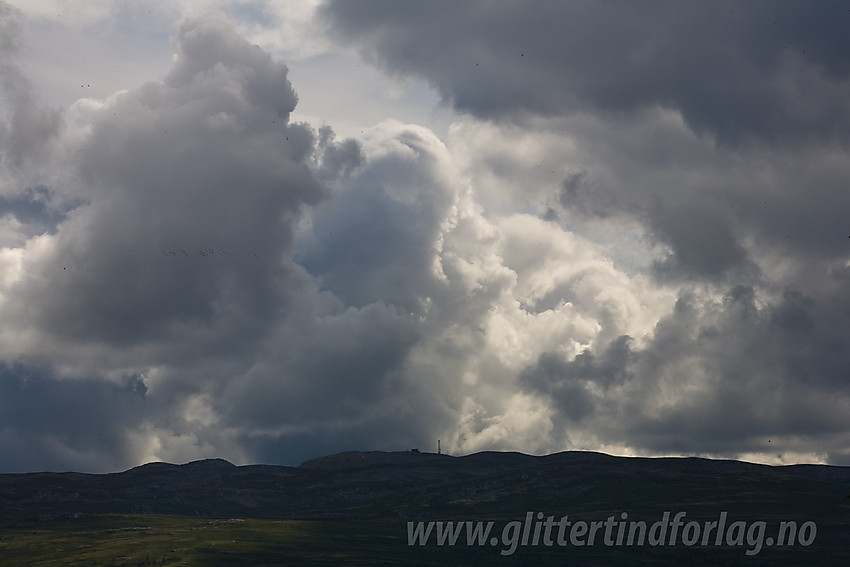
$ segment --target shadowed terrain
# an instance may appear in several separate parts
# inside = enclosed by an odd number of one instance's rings
[[[152,463],[114,474],[38,473],[0,475],[1,534],[0,565],[84,565],[135,565],[158,564],[208,565],[371,564],[504,564],[577,561],[614,565],[733,564],[761,565],[844,564],[850,557],[850,467],[811,465],[774,466],[694,458],[627,458],[589,452],[566,452],[539,457],[515,453],[484,452],[462,457],[413,452],[347,452],[311,460],[297,467],[262,465],[236,466],[219,458],[182,464]],[[467,545],[465,533],[455,546],[438,545],[433,538],[425,545],[408,545],[408,522],[492,520],[496,537],[508,521],[524,521],[528,512],[593,522],[627,513],[630,520],[654,523],[665,513],[687,512],[686,521],[714,521],[725,510],[730,521],[767,522],[766,534],[774,534],[781,521],[816,522],[817,538],[809,545],[766,547],[753,556],[744,553],[753,546],[604,546],[600,536],[594,546],[521,546],[509,557],[499,555],[505,545]]]

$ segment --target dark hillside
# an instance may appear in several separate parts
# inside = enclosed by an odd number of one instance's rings
[[[749,558],[743,552],[750,547],[638,548],[569,548],[586,559],[613,549],[605,564],[626,564],[635,552],[655,566],[680,562],[725,564],[731,556],[750,565],[781,564],[845,564],[850,558],[850,468],[815,465],[775,467],[742,462],[691,458],[627,458],[589,452],[565,452],[543,456],[487,452],[459,457],[415,452],[347,452],[311,460],[297,467],[262,465],[237,466],[217,458],[178,465],[154,462],[114,474],[42,473],[0,475],[0,520],[6,532],[37,525],[65,526],[65,530],[112,514],[217,519],[298,520],[315,535],[331,529],[338,546],[351,546],[364,553],[380,540],[391,557],[419,557],[426,564],[440,564],[450,550],[458,564],[476,563],[481,557],[504,561],[495,547],[407,546],[407,522],[485,520],[502,526],[513,521],[525,522],[529,513],[594,522],[626,514],[630,521],[657,522],[666,513],[686,512],[686,521],[715,522],[724,511],[730,522],[766,522],[768,533],[774,533],[781,521],[816,522],[818,539],[810,546],[776,547]],[[528,548],[536,553],[567,553],[563,547]]]

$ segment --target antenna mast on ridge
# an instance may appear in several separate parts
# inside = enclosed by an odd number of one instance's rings
[[[438,455],[441,454],[440,440],[438,438]]]

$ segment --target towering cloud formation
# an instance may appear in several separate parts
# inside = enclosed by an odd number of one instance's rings
[[[69,391],[67,402],[72,408],[89,388],[89,381],[103,379],[132,385],[123,396],[154,395],[147,411],[171,413],[167,392],[156,399],[157,371],[165,374],[161,388],[202,389],[226,375],[228,364],[212,365],[212,359],[248,356],[286,310],[298,277],[291,261],[293,231],[304,205],[317,203],[326,193],[314,175],[320,166],[312,162],[317,135],[306,125],[288,123],[297,98],[287,78],[287,68],[237,35],[221,16],[210,15],[189,20],[179,30],[175,65],[163,82],[151,82],[119,95],[90,113],[90,127],[63,162],[61,148],[54,150],[50,164],[64,167],[54,186],[19,189],[9,182],[4,207],[19,224],[56,223],[57,214],[50,215],[45,202],[53,193],[89,203],[64,216],[59,228],[33,237],[24,246],[7,251],[8,268],[3,307],[6,329],[15,344],[6,344],[6,354],[36,360],[47,355],[68,381],[54,386]],[[20,144],[16,132],[34,132],[48,111],[35,110],[30,100],[12,107],[9,144],[3,156],[10,169],[40,150]],[[159,416],[102,409],[102,429],[158,427]],[[21,380],[24,395],[28,361],[5,367],[8,381]],[[23,427],[22,435],[49,435],[53,428]],[[32,421],[54,420],[61,416],[34,411]],[[87,437],[70,443],[82,452],[92,441]],[[217,370],[193,377],[199,362]],[[351,151],[336,158],[340,163],[359,156]],[[60,426],[73,434],[78,424],[73,420]],[[22,98],[13,79],[9,96]],[[338,145],[325,140],[325,155]],[[13,180],[22,184],[27,172],[19,172]],[[7,9],[5,26],[14,26]],[[43,369],[36,381],[48,380]],[[86,420],[99,420],[97,411]]]
[[[291,121],[298,100],[283,63],[241,37],[220,13],[189,17],[177,32],[175,62],[165,77],[101,100],[82,99],[63,111],[39,104],[16,61],[18,23],[14,10],[0,3],[0,71],[6,100],[0,135],[0,470],[113,470],[153,459],[180,461],[214,455],[237,461],[291,463],[336,450],[430,448],[439,437],[448,452],[501,449],[543,452],[574,448],[642,454],[699,454],[771,461],[820,460],[847,462],[850,310],[846,210],[850,209],[846,50],[837,3],[803,11],[799,3],[644,6],[574,2],[539,2],[515,7],[488,2],[396,4],[328,1],[319,12],[332,40],[356,49],[389,73],[424,78],[459,114],[443,139],[427,127],[387,119],[353,139],[338,140],[332,129]]]
[[[846,436],[848,362],[838,354],[847,348],[848,276],[847,223],[841,212],[850,207],[848,145],[850,68],[847,64],[846,6],[839,2],[822,3],[815,9],[801,2],[652,5],[546,2],[519,5],[422,3],[412,6],[331,0],[321,12],[334,31],[389,73],[425,78],[454,109],[469,115],[455,129],[457,147],[466,154],[481,200],[504,213],[505,203],[538,206],[543,217],[603,244],[633,291],[637,273],[649,274],[659,287],[680,295],[671,313],[659,318],[652,329],[622,326],[612,334],[609,323],[623,318],[594,313],[603,330],[577,350],[546,350],[520,373],[521,390],[551,404],[552,438],[592,439],[659,452],[760,453],[766,437],[785,437],[785,453],[816,451],[838,461]],[[537,304],[551,306],[561,299],[582,310],[609,294],[578,298],[569,284],[551,285]],[[517,273],[520,290],[531,266],[545,264],[546,246],[541,246]],[[555,275],[564,269],[550,264],[542,272]],[[510,247],[529,238],[524,232],[513,237]],[[652,296],[640,290],[638,305]]]

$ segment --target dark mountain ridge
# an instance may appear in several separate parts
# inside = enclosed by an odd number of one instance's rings
[[[801,517],[822,510],[847,518],[850,507],[850,467],[819,465],[768,466],[738,461],[697,458],[653,458],[617,457],[601,453],[569,451],[539,457],[517,453],[485,452],[458,457],[418,452],[350,451],[309,460],[299,466],[252,465],[238,466],[221,459],[208,459],[183,464],[149,463],[116,474],[48,473],[0,474],[0,521],[7,523],[29,520],[109,513],[146,513],[225,517],[287,518],[295,519],[362,518],[517,517],[530,510],[598,515],[620,510],[651,513],[676,507],[709,514],[720,509],[736,509],[763,516]]]

